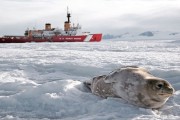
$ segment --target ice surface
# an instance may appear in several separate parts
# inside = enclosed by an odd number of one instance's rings
[[[158,41],[152,40],[145,41],[141,40],[137,41],[114,41],[108,40],[97,43],[35,43],[13,44],[0,44],[0,119],[5,120],[25,120],[29,119],[36,120],[48,120],[52,119],[75,120],[113,120],[128,119],[132,120],[155,119],[162,119],[167,120],[171,119],[176,120],[180,119],[180,50],[179,41],[167,40],[162,40]],[[162,109],[158,110],[154,110],[141,108],[134,106],[119,98],[110,98],[104,99],[90,93],[88,89],[81,82],[88,80],[97,75],[107,74],[113,70],[122,66],[126,66],[127,65],[137,65],[146,68],[156,76],[166,79],[171,83],[176,90],[175,94],[168,101]]]

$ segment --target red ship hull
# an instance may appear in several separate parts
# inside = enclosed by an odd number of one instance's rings
[[[8,36],[0,37],[0,43],[19,43],[34,42],[100,42],[102,38],[102,34],[91,34],[87,35],[83,35],[67,36],[54,36],[49,38],[45,37],[47,38],[36,38],[32,37],[20,36]]]

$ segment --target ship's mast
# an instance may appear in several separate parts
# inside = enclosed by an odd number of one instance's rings
[[[68,21],[65,21],[64,26],[64,31],[66,31],[66,32],[70,30],[71,25],[70,24],[70,19],[71,15],[68,10],[68,6],[67,9],[67,15]]]
[[[69,12],[68,6],[67,8],[67,13],[68,23],[70,23],[70,19],[71,15]]]

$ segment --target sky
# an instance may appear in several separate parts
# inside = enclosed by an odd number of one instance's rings
[[[71,19],[71,23],[79,23],[82,27],[82,31],[94,33],[101,33],[106,34],[108,33],[117,35],[128,32],[133,32],[156,31],[165,31],[180,32],[180,0],[0,0],[1,5],[0,10],[0,36],[5,35],[23,35],[25,30],[28,28],[31,29],[35,28],[38,29],[44,29],[44,23],[51,23],[54,28],[58,27],[62,29],[64,25],[64,21],[66,21],[67,5],[72,16]]]

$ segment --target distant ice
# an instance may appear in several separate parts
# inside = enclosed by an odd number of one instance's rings
[[[152,31],[137,32],[139,31],[134,32],[130,32],[120,33],[117,35],[107,34],[103,35],[103,38],[106,39],[124,40],[136,40],[134,41],[139,40],[179,40],[180,36],[180,32],[164,31],[156,31],[150,30]]]

